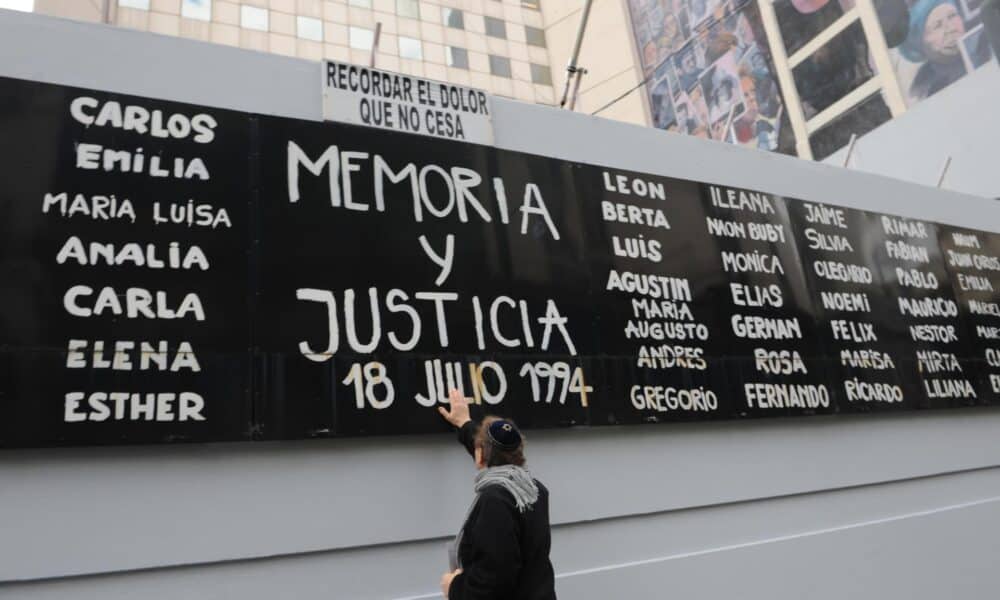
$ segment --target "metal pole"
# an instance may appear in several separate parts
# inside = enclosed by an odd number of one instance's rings
[[[587,73],[587,70],[583,68],[578,68],[576,74],[572,94],[568,108],[571,111],[573,111],[578,98],[579,89],[582,77],[584,75]]]
[[[382,22],[376,22],[374,33],[372,46],[370,56],[369,67],[374,68],[376,64],[376,53],[379,45]]]
[[[948,172],[952,161],[951,155],[947,156],[941,171],[936,187],[941,188],[944,182],[946,176]]]
[[[585,0],[580,22],[573,49],[567,67],[567,76],[560,104],[560,108],[566,105],[569,96],[571,81],[578,69],[577,64],[588,19],[593,0]]]
[[[852,134],[848,145],[847,150],[844,161],[842,167],[847,168],[852,157],[858,136],[856,134]]]
[[[111,24],[111,6],[112,0],[103,0],[102,5],[102,23],[107,24]]]

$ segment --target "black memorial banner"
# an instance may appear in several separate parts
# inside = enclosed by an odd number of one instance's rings
[[[968,353],[963,361],[968,377],[976,379],[978,404],[1000,404],[1000,235],[945,226],[938,226],[939,241],[958,306],[958,310],[965,323],[964,333],[969,342]]]
[[[292,438],[325,435],[399,433],[445,429],[436,407],[447,400],[449,388],[456,387],[492,411],[515,417],[527,427],[587,424],[590,377],[584,358],[597,356],[595,315],[581,214],[571,169],[566,163],[451,142],[427,144],[428,138],[390,132],[372,136],[367,128],[265,118],[260,119],[261,148],[259,315],[257,339],[265,366],[259,406],[264,437]]]
[[[235,112],[3,78],[0,87],[0,265],[0,410],[0,446],[136,443],[249,439],[251,429],[249,307],[249,119]]]
[[[910,337],[898,329],[901,322],[896,304],[901,292],[892,288],[878,258],[886,242],[878,216],[872,213],[806,201],[788,201],[789,209],[818,320],[819,338],[827,364],[832,371],[838,407],[841,411],[862,412],[917,408],[921,393]]]
[[[596,355],[603,366],[602,377],[595,389],[591,420],[596,423],[630,423],[727,418],[734,412],[726,387],[725,351],[718,341],[720,324],[715,298],[726,279],[713,258],[718,252],[715,240],[708,234],[699,183],[575,164],[577,189],[589,192],[590,198],[580,203],[587,229],[589,267],[593,283],[597,341]]]
[[[871,215],[869,231],[876,239],[873,250],[873,263],[880,269],[886,295],[893,306],[886,324],[893,337],[905,339],[907,348],[899,373],[909,384],[920,408],[941,408],[976,404],[979,394],[973,367],[969,362],[972,351],[968,334],[962,322],[958,303],[949,280],[938,239],[938,224],[888,215]]]
[[[725,275],[724,286],[715,303],[718,310],[724,311],[724,325],[721,332],[730,387],[726,392],[733,397],[739,416],[775,416],[831,413],[836,410],[828,370],[817,333],[817,322],[784,198],[760,192],[713,185],[703,185],[703,202],[709,207],[706,225],[710,233],[719,240],[718,267]]]
[[[0,78],[0,175],[0,412],[0,447],[274,439],[442,432],[448,428],[437,412],[453,386],[475,400],[475,411],[509,415],[528,428],[625,424],[954,407],[997,403],[1000,398],[1000,235],[782,197],[762,192],[607,168],[469,144],[346,125],[272,117],[25,81]]]

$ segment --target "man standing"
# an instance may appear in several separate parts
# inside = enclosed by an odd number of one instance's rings
[[[554,573],[549,557],[551,538],[548,509],[548,490],[525,469],[524,442],[522,434],[511,420],[488,416],[478,424],[470,418],[468,399],[455,389],[449,393],[450,410],[439,407],[440,414],[458,430],[459,440],[473,457],[479,471],[475,479],[476,495],[464,524],[453,544],[455,564],[441,579],[442,596],[450,600],[555,600]]]

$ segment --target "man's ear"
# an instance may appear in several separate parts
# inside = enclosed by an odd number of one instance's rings
[[[483,468],[485,467],[482,448],[476,447],[474,450],[474,457],[475,463],[478,468]]]

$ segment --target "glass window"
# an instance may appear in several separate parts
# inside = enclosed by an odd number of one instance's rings
[[[463,69],[469,69],[468,51],[463,48],[447,46],[446,58],[448,66]]]
[[[853,133],[862,136],[891,119],[891,113],[883,99],[881,93],[877,93],[850,109],[810,136],[810,143],[815,160],[823,160],[848,144]]]
[[[552,85],[551,69],[547,66],[532,63],[530,64],[531,78],[533,83],[547,85]]]
[[[445,26],[458,29],[464,29],[464,14],[461,10],[449,8],[442,8],[442,21]]]
[[[489,55],[490,72],[494,75],[502,77],[511,78],[511,64],[509,58],[492,55]]]
[[[363,8],[368,8],[368,9],[372,8],[372,0],[348,0],[348,4],[358,7]]]
[[[874,69],[870,66],[867,42],[860,22],[855,22],[793,69],[793,77],[802,102],[804,115],[808,119],[819,113],[874,76]]]
[[[351,26],[349,29],[349,44],[351,48],[363,50],[371,50],[374,42],[374,30]]]
[[[241,26],[244,28],[263,31],[267,31],[269,27],[268,11],[261,8],[243,5],[241,8]]]
[[[211,11],[212,5],[211,0],[183,0],[181,8],[181,16],[188,18],[209,21],[211,20]]]
[[[417,19],[419,18],[419,4],[417,0],[396,0],[396,11],[399,16]]]
[[[774,7],[780,31],[786,50],[790,56],[824,30],[845,13],[839,0],[775,0]]]
[[[540,0],[521,0],[521,7],[528,8],[534,10],[540,10]]]
[[[118,4],[120,7],[124,7],[145,10],[149,10],[150,0],[118,0]]]
[[[526,40],[529,45],[542,47],[546,47],[545,31],[542,29],[530,26],[525,26]]]
[[[398,44],[400,57],[405,59],[422,60],[422,46],[420,40],[408,37],[400,36],[398,39]]]
[[[487,16],[484,17],[486,34],[493,37],[506,39],[506,32],[505,23],[503,20]]]
[[[309,40],[318,41],[322,41],[323,37],[323,27],[322,22],[318,19],[309,17],[297,16],[297,33],[298,37]]]

